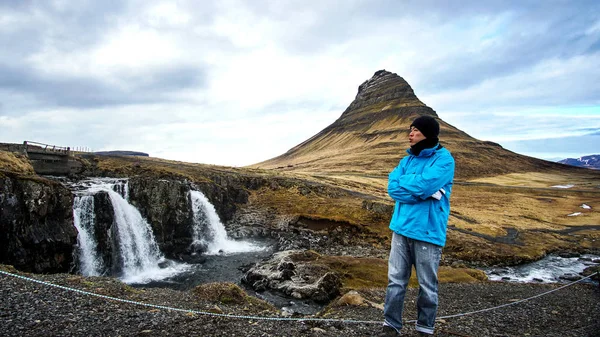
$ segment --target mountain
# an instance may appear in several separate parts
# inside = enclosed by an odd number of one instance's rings
[[[249,166],[253,168],[274,169],[314,175],[332,175],[350,177],[358,175],[379,178],[385,177],[406,153],[408,146],[408,131],[411,122],[420,115],[434,116],[440,123],[440,143],[451,151],[456,161],[456,178],[465,180],[521,172],[565,170],[562,165],[513,153],[492,142],[478,140],[440,119],[436,112],[418,99],[410,85],[401,77],[385,70],[380,70],[359,86],[357,95],[354,100],[336,121],[312,137],[277,157]]]
[[[593,169],[600,170],[600,157],[599,153],[594,155],[590,155],[581,157],[576,159],[574,158],[569,158],[558,161],[560,163],[573,166]]]

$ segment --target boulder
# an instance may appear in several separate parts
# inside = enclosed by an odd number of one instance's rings
[[[268,289],[277,291],[297,299],[309,299],[319,303],[326,303],[333,299],[339,295],[342,284],[338,275],[328,267],[307,259],[298,258],[305,252],[296,250],[279,252],[274,254],[271,259],[258,263],[247,271],[243,277],[242,281],[257,291],[263,291]]]
[[[577,281],[581,279],[582,278],[580,275],[570,274],[572,273],[567,273],[558,277],[560,278],[558,279],[569,281]]]

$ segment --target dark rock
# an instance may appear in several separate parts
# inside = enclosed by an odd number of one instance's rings
[[[178,260],[186,263],[195,264],[201,264],[205,263],[207,259],[206,256],[198,254],[183,254],[177,257]]]
[[[322,277],[317,281],[317,291],[313,294],[311,298],[317,302],[325,303],[336,297],[340,294],[340,290],[342,285],[341,281],[339,277],[336,273],[332,272],[328,272]]]
[[[97,250],[104,266],[110,269],[101,272],[102,274],[106,273],[115,275],[121,271],[116,267],[121,265],[120,261],[118,237],[116,230],[114,215],[114,210],[108,193],[104,191],[100,191],[93,196],[94,202],[94,214],[95,220],[94,235],[98,246]]]
[[[506,269],[503,269],[495,268],[490,271],[491,276],[492,275],[500,275],[506,272]]]
[[[189,194],[190,188],[188,184],[176,180],[166,179],[156,179],[144,177],[134,177],[129,180],[129,202],[136,207],[151,226],[157,243],[164,254],[170,258],[186,252],[192,242],[193,232],[193,214]]]
[[[363,208],[367,210],[372,211],[380,215],[390,217],[393,212],[394,206],[392,205],[382,203],[369,200],[364,200],[362,203],[362,208]]]
[[[600,265],[596,265],[598,266],[591,266],[584,269],[580,274],[585,277],[589,276],[590,275],[595,274],[591,279],[593,280],[600,281]]]
[[[570,258],[579,257],[582,255],[576,252],[562,251],[564,252],[561,252],[557,253],[557,255],[563,258]]]
[[[67,272],[73,262],[72,251],[77,239],[77,232],[73,222],[73,196],[67,188],[58,183],[42,178],[21,177],[8,174],[0,175],[0,263],[10,264],[21,270],[36,272]]]
[[[367,80],[360,85],[355,99],[346,110],[344,114],[350,113],[363,107],[387,101],[402,99],[408,101],[418,100],[409,84],[401,77],[396,74],[383,70],[379,70],[368,80]]]
[[[558,278],[560,279],[570,281],[576,281],[581,279],[582,278],[580,275],[576,275],[568,273],[563,275],[562,275]]]
[[[242,281],[257,291],[263,291],[267,289],[278,291],[298,299],[308,299],[323,303],[327,302],[339,295],[342,284],[338,275],[327,267],[310,265],[310,261],[301,261],[292,262],[293,256],[303,253],[300,251],[285,251],[274,254],[271,259],[257,264],[248,270],[244,276]]]

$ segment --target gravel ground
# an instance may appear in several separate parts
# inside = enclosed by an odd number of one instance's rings
[[[8,336],[375,336],[380,330],[380,323],[289,321],[218,317],[157,309],[84,295],[0,274],[0,335]],[[454,318],[441,319],[436,326],[436,336],[600,336],[600,287],[590,284],[577,284],[544,296],[510,306],[482,313]],[[130,300],[201,311],[220,310],[227,314],[280,317],[276,312],[267,312],[256,306],[230,306],[202,301],[191,292],[155,288],[147,289],[131,288],[112,278],[86,278],[69,274],[35,275],[19,273],[36,279],[97,293]],[[440,284],[440,304],[438,317],[493,307],[533,296],[560,287],[555,284],[521,284],[498,282],[487,282],[474,284]],[[378,322],[383,319],[380,305],[365,306],[341,306],[328,308],[323,317]],[[405,319],[414,319],[416,290],[412,288],[407,295]],[[365,298],[376,304],[383,303],[384,289],[375,289],[361,293]],[[412,323],[407,323],[402,331],[403,335],[416,336]]]

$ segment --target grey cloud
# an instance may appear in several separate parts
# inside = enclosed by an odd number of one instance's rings
[[[44,105],[54,106],[88,108],[115,105],[123,105],[141,103],[149,103],[170,100],[170,94],[179,89],[204,85],[206,75],[204,69],[188,66],[176,66],[165,69],[159,69],[141,74],[124,74],[122,78],[128,82],[129,86],[126,90],[114,87],[100,79],[89,77],[57,77],[49,78],[33,72],[29,69],[10,67],[0,64],[0,88],[7,90],[25,93],[37,98]]]
[[[12,6],[4,14],[8,17],[17,17],[26,22],[9,36],[12,40],[11,49],[16,48],[12,43],[17,43],[21,49],[30,50],[38,50],[45,42],[50,42],[59,48],[75,49],[84,46],[96,43],[99,37],[103,35],[110,26],[116,24],[118,15],[121,15],[126,8],[124,2],[116,0],[98,1],[88,1],[71,2],[67,5],[60,7],[53,6],[51,1],[27,1],[20,5]],[[3,32],[0,36],[4,37],[6,33]]]
[[[7,0],[0,2],[0,8],[5,9],[19,9],[28,8],[35,1],[31,0]]]
[[[468,0],[464,1],[398,1],[394,0],[376,1],[337,1],[309,2],[300,0],[287,2],[257,1],[243,2],[258,18],[267,17],[290,29],[282,34],[282,41],[273,41],[282,44],[293,54],[311,54],[335,44],[341,44],[357,36],[366,36],[382,23],[392,23],[403,18],[411,18],[435,27],[469,18],[488,18],[507,13],[512,18],[498,42],[480,53],[455,55],[437,60],[441,64],[424,65],[417,83],[410,83],[423,96],[443,90],[458,89],[475,85],[488,79],[529,69],[541,60],[555,58],[562,59],[599,50],[600,32],[590,36],[583,33],[597,20],[600,4],[596,1],[522,1],[517,4],[499,0],[491,1]],[[46,1],[0,1],[0,8],[5,8],[8,14],[30,13],[35,9],[48,16],[49,20],[23,26],[18,31],[0,33],[0,44],[11,47],[0,53],[0,87],[21,91],[35,96],[50,104],[81,107],[147,102],[166,98],[171,91],[204,83],[206,70],[200,67],[180,66],[140,75],[121,75],[132,84],[126,92],[122,92],[95,78],[46,78],[29,70],[22,60],[40,50],[48,41],[60,51],[75,51],[97,43],[111,27],[131,20],[139,24],[148,24],[139,20],[139,4],[115,0],[74,2],[63,8],[56,8]],[[179,4],[192,14],[192,24],[209,23],[219,15],[217,1],[192,2]],[[313,24],[300,31],[295,28],[304,11],[318,17]],[[211,46],[231,48],[226,42],[212,37]],[[594,97],[594,79],[590,79],[591,89],[585,94]],[[401,65],[384,65],[387,70],[398,71]],[[204,41],[193,40],[199,44]]]
[[[14,102],[18,101],[18,97],[34,97],[43,105],[74,107],[100,107],[109,105],[130,104],[161,101],[168,101],[171,93],[179,89],[205,85],[206,71],[205,66],[187,64],[164,67],[143,73],[119,74],[120,79],[128,84],[127,90],[121,90],[112,86],[104,79],[83,75],[78,77],[55,75],[51,77],[34,71],[27,62],[32,56],[42,52],[49,46],[60,53],[68,54],[92,48],[101,41],[112,28],[128,21],[145,24],[144,20],[140,21],[138,4],[115,0],[105,1],[94,1],[90,0],[71,3],[62,7],[57,7],[48,1],[0,1],[4,16],[15,19],[9,29],[0,31],[0,45],[9,46],[0,53],[0,89],[4,89],[0,95],[11,95],[10,100]],[[192,8],[186,9],[194,13],[194,20],[210,21],[212,4],[208,3],[199,4],[192,2]],[[220,39],[209,39],[206,43],[212,46],[219,45],[227,45]],[[5,104],[0,109],[0,114],[18,113],[13,105],[9,113]],[[32,102],[23,102],[21,106],[31,106]]]
[[[565,59],[579,55],[593,53],[598,49],[599,32],[589,35],[585,32],[597,22],[600,5],[597,1],[578,1],[574,2],[554,1],[523,1],[516,4],[503,1],[450,1],[446,2],[432,1],[407,2],[389,1],[329,1],[317,4],[310,2],[292,2],[286,7],[269,5],[265,2],[252,2],[255,15],[278,18],[288,28],[279,41],[293,54],[311,54],[360,36],[366,36],[385,23],[392,24],[405,18],[427,23],[432,27],[441,27],[445,24],[471,19],[484,21],[505,15],[507,23],[492,44],[484,50],[446,56],[436,59],[434,64],[423,64],[419,82],[415,83],[424,94],[473,86],[491,78],[509,75],[523,70],[527,70],[544,60]],[[296,21],[303,18],[302,13],[311,12],[319,17],[313,24],[298,31]],[[401,39],[389,43],[403,43]],[[385,65],[391,69],[399,65]],[[399,38],[403,32],[397,31]]]
[[[445,64],[438,67],[433,67],[428,75],[436,81],[429,81],[422,87],[424,91],[434,91],[463,88],[472,86],[494,77],[507,75],[528,69],[544,60],[561,59],[567,59],[575,56],[594,53],[594,46],[600,37],[600,32],[591,37],[584,32],[596,22],[597,16],[589,13],[600,11],[600,7],[596,4],[592,5],[587,15],[581,15],[581,8],[577,8],[577,17],[575,18],[575,9],[568,4],[562,8],[556,8],[560,15],[554,12],[545,14],[528,12],[520,13],[514,20],[502,40],[480,53],[458,55],[450,59],[443,60]]]
[[[160,69],[156,71],[142,74],[141,76],[147,79],[147,81],[143,81],[141,84],[135,85],[134,90],[139,93],[143,92],[151,96],[158,94],[167,94],[171,91],[194,87],[200,87],[206,85],[206,70],[196,66],[176,66],[165,69]]]

